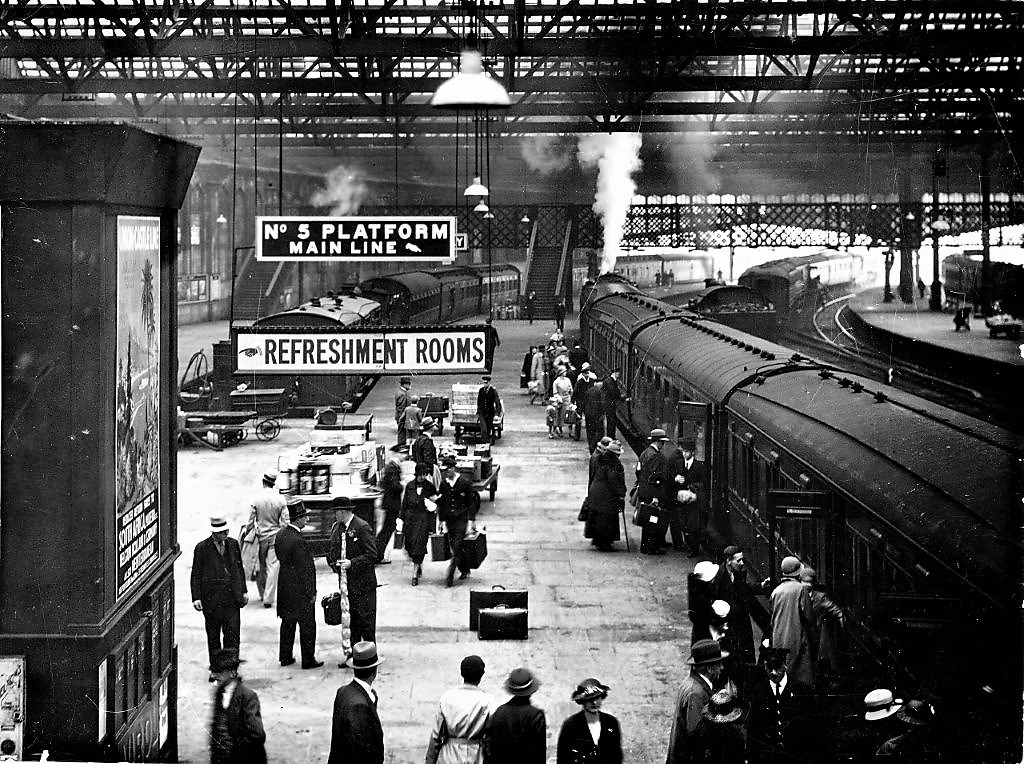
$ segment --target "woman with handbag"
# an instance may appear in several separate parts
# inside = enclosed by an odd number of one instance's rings
[[[436,501],[438,497],[435,486],[431,481],[433,473],[431,465],[424,463],[418,463],[415,468],[415,478],[406,485],[398,517],[404,534],[404,545],[407,553],[414,566],[411,582],[412,586],[417,586],[422,572],[422,562],[426,552],[429,534],[436,528]]]
[[[587,500],[588,510],[583,537],[591,539],[591,543],[600,551],[614,551],[613,542],[620,539],[619,526],[619,515],[623,512],[626,490],[623,467],[620,460],[623,449],[620,442],[612,441],[596,459],[594,475],[589,487]]]

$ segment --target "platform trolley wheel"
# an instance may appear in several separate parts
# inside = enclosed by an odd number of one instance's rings
[[[275,439],[280,434],[280,425],[275,419],[267,419],[260,422],[256,425],[256,435],[259,440],[267,441]]]

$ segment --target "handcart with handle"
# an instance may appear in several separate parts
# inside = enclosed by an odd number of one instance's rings
[[[495,415],[492,425],[492,433],[483,433],[480,420],[477,414],[477,396],[481,386],[477,384],[460,384],[456,383],[452,387],[450,422],[454,429],[454,437],[458,440],[465,434],[476,434],[483,438],[492,437],[496,439],[501,439],[503,427],[503,412],[499,412]]]

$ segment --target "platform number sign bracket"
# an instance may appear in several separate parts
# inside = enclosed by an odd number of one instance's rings
[[[468,243],[468,233],[455,233],[455,251],[460,252],[467,252],[469,248]]]

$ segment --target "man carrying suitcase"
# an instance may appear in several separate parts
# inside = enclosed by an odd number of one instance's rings
[[[460,580],[469,577],[470,566],[463,550],[463,540],[468,532],[476,533],[475,518],[478,498],[471,482],[456,470],[456,459],[448,455],[443,461],[443,479],[440,487],[441,499],[438,505],[438,513],[447,535],[452,556],[446,573],[446,587],[454,586],[454,572],[457,567],[460,572]]]

